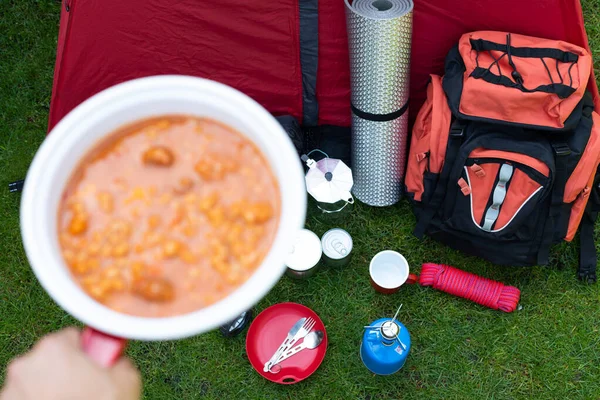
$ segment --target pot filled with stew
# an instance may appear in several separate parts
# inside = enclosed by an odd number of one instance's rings
[[[36,155],[27,176],[21,206],[21,223],[24,246],[33,270],[43,287],[62,308],[89,326],[103,333],[121,338],[145,340],[162,340],[182,338],[211,330],[234,318],[258,302],[277,282],[285,270],[284,261],[298,231],[304,224],[306,199],[302,166],[287,135],[273,117],[256,102],[234,89],[212,81],[184,76],[160,76],[133,80],[105,90],[79,105],[54,128]]]

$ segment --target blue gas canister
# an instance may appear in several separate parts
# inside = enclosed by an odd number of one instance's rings
[[[375,321],[365,328],[361,344],[360,351],[361,358],[365,366],[372,372],[379,375],[389,375],[395,373],[403,367],[410,351],[411,342],[409,333],[405,326],[394,318],[383,318]]]

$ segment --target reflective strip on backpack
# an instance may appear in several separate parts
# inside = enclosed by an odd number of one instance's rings
[[[508,164],[503,164],[499,173],[499,179],[493,193],[493,200],[492,204],[488,209],[485,215],[484,223],[482,229],[488,232],[492,230],[492,227],[498,218],[500,208],[506,197],[506,185],[511,179],[513,172],[513,167]]]

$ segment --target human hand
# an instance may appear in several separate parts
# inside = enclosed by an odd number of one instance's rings
[[[128,359],[122,358],[113,366],[109,368],[103,368],[98,365],[83,352],[81,345],[80,332],[74,328],[69,328],[49,335],[41,339],[30,352],[12,361],[7,369],[5,385],[0,395],[0,400],[69,400],[73,399],[100,400],[139,400],[141,392],[141,382],[139,372]]]

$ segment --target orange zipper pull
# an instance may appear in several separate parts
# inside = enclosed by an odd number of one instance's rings
[[[416,154],[417,161],[420,163],[422,161],[427,158],[428,158],[429,154],[429,152],[422,152],[424,153],[420,153]]]
[[[486,174],[482,167],[477,164],[474,164],[469,168],[473,171],[477,177],[482,178],[486,176]]]
[[[585,198],[589,196],[590,194],[591,188],[588,186],[586,186],[581,193],[581,196]]]
[[[458,180],[458,184],[460,188],[462,193],[466,196],[470,194],[471,193],[471,189],[467,183],[463,178],[461,178]]]

